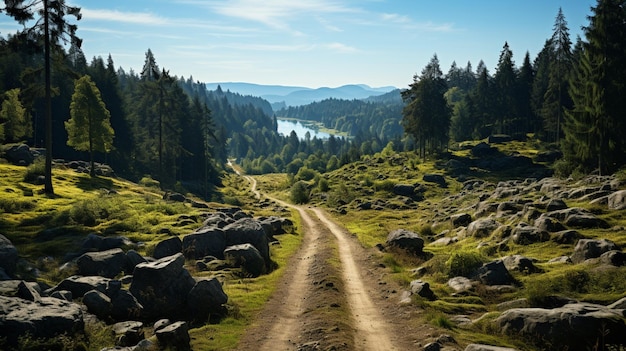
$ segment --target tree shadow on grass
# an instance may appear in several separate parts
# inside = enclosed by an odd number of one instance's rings
[[[113,181],[109,178],[105,178],[96,176],[97,177],[80,177],[76,185],[79,188],[85,191],[90,191],[102,189],[113,190],[111,189],[117,188],[113,185]]]

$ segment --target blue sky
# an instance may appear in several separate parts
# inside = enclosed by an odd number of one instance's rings
[[[492,74],[505,41],[509,43],[517,65],[521,64],[527,50],[533,60],[552,33],[557,10],[562,7],[573,41],[582,34],[580,27],[587,24],[591,6],[595,6],[596,0],[475,0],[248,0],[67,0],[69,4],[81,7],[83,17],[78,23],[78,36],[84,39],[83,50],[89,62],[93,56],[106,57],[111,54],[117,67],[140,72],[148,47],[152,50],[159,66],[168,70],[172,74],[205,82],[241,82],[312,87],[335,87],[346,84],[367,84],[373,87],[387,86],[406,87],[436,53],[445,74],[453,61],[464,68],[469,60],[475,69],[482,58]],[[19,27],[4,15],[0,15],[0,34],[5,35]]]

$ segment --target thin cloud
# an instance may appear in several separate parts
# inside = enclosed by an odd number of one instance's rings
[[[435,23],[431,21],[425,22],[415,22],[408,16],[395,13],[384,13],[379,16],[385,22],[400,25],[406,28],[419,30],[429,32],[452,32],[456,30],[452,23]]]
[[[140,12],[123,12],[115,10],[97,9],[82,8],[81,13],[84,19],[89,19],[127,23],[133,24],[152,25],[157,26],[171,24],[168,19],[150,13]]]
[[[324,45],[324,47],[333,51],[341,53],[354,53],[358,51],[359,50],[355,48],[344,44],[335,42],[336,43],[332,43]]]

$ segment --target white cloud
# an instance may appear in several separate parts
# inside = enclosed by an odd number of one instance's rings
[[[332,43],[324,45],[325,48],[341,53],[353,53],[358,51],[359,50],[355,48],[344,44],[335,42],[336,43]]]
[[[167,19],[150,13],[140,12],[123,12],[115,10],[82,8],[81,13],[85,20],[98,20],[118,22],[134,24],[153,25],[165,25],[171,22]]]

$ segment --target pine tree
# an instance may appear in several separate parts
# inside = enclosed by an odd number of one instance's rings
[[[626,49],[623,44],[626,40],[626,0],[599,0],[597,6],[592,8],[593,14],[590,18],[590,25],[584,29],[587,42],[583,46],[576,65],[574,77],[571,81],[569,90],[573,103],[573,108],[566,111],[567,122],[564,126],[567,144],[564,149],[565,156],[570,165],[581,164],[587,171],[595,163],[600,174],[614,171],[626,162],[626,144],[623,139],[623,132],[626,128],[626,85],[626,69],[623,64],[626,60]]]
[[[516,102],[516,89],[517,73],[515,69],[513,58],[513,54],[506,41],[499,57],[496,73],[494,77],[495,86],[498,92],[496,96],[497,126],[497,132],[502,133],[508,133],[511,121],[518,117],[518,110]]]
[[[110,114],[101,98],[101,93],[89,76],[86,75],[76,81],[75,85],[75,89],[70,107],[71,118],[65,122],[65,127],[68,133],[68,145],[79,151],[88,151],[90,155],[90,176],[95,177],[94,156],[94,152],[110,152],[113,144],[114,132],[110,124]]]
[[[414,137],[418,143],[420,156],[425,159],[427,143],[429,143],[432,150],[439,149],[442,144],[447,146],[449,135],[451,112],[450,108],[444,96],[447,89],[446,83],[440,68],[438,59],[436,53],[429,63],[423,70],[420,76],[415,76],[409,90],[402,92],[403,99],[407,104],[404,109],[402,123],[406,133]]]
[[[74,16],[77,20],[81,20],[80,8],[65,5],[65,0],[13,0],[5,1],[7,14],[16,19],[20,24],[24,24],[33,19],[36,13],[43,19],[43,23],[38,20],[34,27],[24,30],[28,32],[35,32],[44,36],[44,64],[45,86],[45,113],[46,151],[44,193],[51,195],[55,194],[52,183],[52,132],[51,81],[51,63],[52,51],[58,48],[58,41],[71,42],[80,47],[81,41],[75,34],[77,26],[69,23],[65,20],[66,15]]]
[[[567,93],[567,89],[569,74],[572,68],[572,62],[571,41],[569,35],[569,30],[563,13],[560,7],[555,21],[553,34],[550,40],[552,53],[549,69],[548,84],[541,110],[541,114],[543,118],[546,130],[554,133],[554,141],[559,144],[561,133],[561,123],[563,110],[571,107],[571,99]]]

